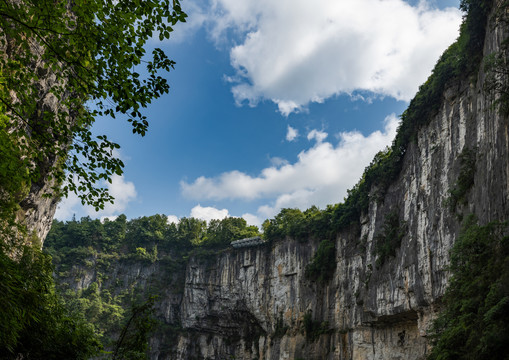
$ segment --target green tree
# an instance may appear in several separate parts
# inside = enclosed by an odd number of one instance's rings
[[[263,225],[265,237],[270,240],[277,239],[281,239],[289,236],[295,239],[301,239],[306,232],[304,221],[305,221],[305,215],[298,209],[284,208],[276,215],[274,219],[266,220]]]
[[[175,64],[158,47],[146,55],[147,41],[156,35],[161,40],[169,38],[175,24],[186,19],[178,0],[21,0],[0,1],[0,50],[8,56],[0,56],[0,153],[2,160],[0,180],[0,211],[4,222],[13,218],[17,205],[27,194],[29,189],[41,189],[47,180],[53,183],[52,196],[75,192],[83,202],[101,208],[112,198],[100,182],[111,181],[112,174],[122,174],[123,162],[112,154],[119,146],[104,135],[94,138],[90,128],[97,117],[114,117],[121,115],[131,123],[133,132],[143,136],[148,129],[148,122],[141,110],[170,89],[167,80],[159,75],[159,71],[169,71]],[[57,109],[50,107],[50,103],[60,103]]]
[[[127,219],[125,215],[121,213],[115,220],[111,221],[106,218],[103,225],[105,234],[105,240],[102,246],[102,251],[107,251],[118,250],[125,240],[127,228]]]
[[[148,341],[148,336],[153,330],[156,323],[154,316],[154,297],[150,297],[149,299],[140,304],[133,305],[131,309],[131,315],[128,319],[122,330],[113,352],[112,359],[147,359]]]
[[[206,238],[204,239],[202,244],[206,246],[217,247],[227,247],[232,241],[244,238],[253,237],[259,235],[258,230],[256,226],[247,226],[247,222],[242,218],[229,217],[222,219],[214,219],[209,222],[207,229]]]
[[[163,215],[154,215],[152,216],[146,216],[135,219],[128,222],[127,226],[126,241],[132,249],[140,246],[144,246],[148,248],[152,248],[164,240],[164,235],[168,226],[167,217]]]
[[[81,313],[69,310],[55,291],[52,275],[53,271],[50,256],[44,254],[38,249],[25,246],[19,250],[18,258],[14,260],[3,252],[0,252],[0,301],[2,305],[0,312],[0,359],[11,359],[15,358],[32,359],[87,359],[98,353],[101,348],[98,336],[93,326],[84,319]]]
[[[177,228],[177,232],[178,242],[185,246],[188,244],[192,245],[196,245],[200,243],[203,239],[206,229],[206,221],[201,220],[194,218],[187,218],[185,217],[180,219]]]
[[[70,312],[55,291],[49,257],[39,251],[40,241],[26,231],[22,223],[24,212],[19,210],[31,208],[33,199],[27,195],[55,197],[64,196],[70,191],[75,192],[82,201],[99,209],[113,199],[101,183],[123,172],[123,162],[114,156],[114,150],[120,147],[103,135],[94,137],[90,129],[96,118],[124,117],[132,126],[133,133],[144,135],[149,125],[143,111],[151,102],[170,90],[167,81],[159,72],[172,70],[174,63],[158,47],[147,54],[146,45],[150,38],[168,39],[174,25],[187,17],[177,0],[0,0],[0,171],[0,321],[0,357],[32,359],[84,359],[96,354],[100,346],[93,327],[82,318]],[[65,238],[54,240],[68,246],[78,244],[83,247],[74,253],[86,258],[93,247],[104,242],[105,232],[101,222],[85,218],[81,223],[71,222]],[[20,245],[18,238],[34,240],[35,247]]]
[[[451,252],[451,263],[450,268],[452,275],[449,286],[444,297],[444,309],[435,322],[432,333],[432,339],[434,346],[428,360],[464,359],[509,359],[509,227],[507,223],[493,223],[483,226],[478,225],[473,217],[468,217],[463,229]]]

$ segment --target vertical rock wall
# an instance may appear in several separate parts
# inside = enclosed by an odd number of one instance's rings
[[[181,322],[185,332],[180,336],[176,355],[178,359],[398,359],[422,359],[428,350],[426,332],[438,309],[448,281],[449,252],[459,232],[462,215],[475,214],[481,223],[509,219],[509,120],[500,116],[493,105],[493,96],[485,91],[485,75],[482,68],[477,77],[449,84],[444,93],[440,110],[419,133],[406,152],[402,172],[381,201],[372,201],[368,212],[361,220],[360,230],[345,231],[338,236],[336,246],[337,267],[333,279],[325,285],[311,282],[304,277],[304,270],[317,247],[317,242],[300,243],[289,239],[269,245],[227,251],[208,263],[192,259],[188,266],[181,310]],[[397,214],[406,230],[395,257],[391,257],[382,264],[377,264],[374,253],[377,237],[389,213]],[[445,202],[460,175],[461,155],[469,151],[475,159],[474,184],[466,194],[465,203],[459,202],[454,210]],[[498,51],[507,35],[502,25],[492,22],[488,27],[485,45],[485,55]],[[306,338],[303,331],[306,315],[321,329],[313,339]]]
[[[25,137],[29,138],[37,132],[43,132],[56,143],[66,143],[71,140],[53,132],[45,123],[45,111],[56,116],[64,114],[69,125],[75,120],[69,114],[69,110],[63,105],[67,98],[72,96],[72,91],[66,88],[67,80],[55,69],[50,70],[41,58],[46,49],[35,40],[30,40],[30,52],[37,55],[27,67],[31,73],[37,74],[37,82],[31,84],[30,89],[11,89],[9,94],[11,103],[15,105],[23,102],[24,97],[18,98],[16,91],[28,91],[24,96],[30,94],[33,105],[33,112],[29,114],[22,120],[10,109],[6,109],[7,115],[13,118],[12,126],[18,129],[24,129]],[[40,247],[51,227],[53,218],[59,198],[43,196],[53,193],[54,180],[51,180],[51,172],[59,160],[55,154],[45,154],[34,160],[34,166],[38,172],[39,178],[31,182],[28,190],[19,203],[20,207],[16,214],[16,221],[20,224],[25,225],[30,238],[36,237],[40,242]],[[1,56],[16,58],[15,53],[20,50],[19,44],[15,43],[13,39],[7,38],[5,34],[0,34],[0,52]],[[53,93],[56,88],[66,89],[60,99]],[[29,151],[38,151],[43,154],[45,149],[33,149]],[[20,169],[21,172],[27,169]],[[14,131],[12,127],[9,131]]]
[[[495,220],[509,220],[509,119],[500,116],[493,105],[494,95],[485,91],[486,75],[481,67],[477,76],[448,84],[439,110],[419,132],[405,153],[402,172],[380,201],[374,194],[367,213],[360,219],[360,225],[339,234],[336,239],[336,268],[332,279],[325,284],[311,281],[304,276],[304,271],[317,249],[318,241],[299,242],[289,239],[269,244],[226,250],[213,258],[190,258],[185,272],[172,273],[159,264],[147,265],[120,264],[112,268],[111,279],[122,278],[125,284],[135,283],[147,287],[156,278],[166,290],[157,304],[158,313],[163,322],[178,330],[169,335],[160,330],[151,340],[152,359],[307,359],[424,359],[428,349],[426,333],[440,306],[440,302],[448,283],[449,252],[460,230],[462,216],[474,213],[482,224]],[[375,256],[375,249],[387,218],[394,213],[400,220],[404,235],[394,257],[390,256],[382,262]],[[473,184],[465,194],[465,199],[452,208],[446,201],[461,174],[461,154],[470,154],[475,164]],[[507,33],[504,24],[493,21],[488,25],[484,51],[486,55],[500,50]],[[47,230],[42,219],[54,211],[54,203],[39,202],[36,195],[28,213],[41,235]],[[86,288],[97,275],[86,270],[77,288]],[[314,330],[306,335],[305,328]]]

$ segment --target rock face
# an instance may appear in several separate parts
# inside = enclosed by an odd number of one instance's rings
[[[485,91],[486,76],[482,68],[476,78],[448,84],[439,111],[426,126],[420,129],[416,138],[406,151],[402,172],[381,201],[371,201],[368,213],[361,219],[360,231],[345,231],[336,238],[336,269],[332,280],[324,285],[311,282],[304,277],[304,271],[318,245],[314,242],[301,243],[288,239],[273,244],[227,251],[208,263],[191,259],[187,269],[180,316],[184,332],[180,335],[174,358],[185,359],[423,359],[428,349],[426,333],[438,309],[448,282],[449,251],[459,232],[462,214],[475,214],[481,223],[509,219],[509,120],[500,116],[493,105],[493,96]],[[395,257],[390,257],[382,264],[378,264],[373,253],[377,240],[388,214],[397,214],[406,230]],[[462,172],[462,159],[468,156],[475,167],[472,185],[465,194],[465,199],[454,206],[446,201]],[[486,55],[500,50],[502,41],[507,35],[503,27],[492,20],[487,32],[484,51]],[[311,324],[315,326],[315,337],[306,338],[302,329]]]
[[[27,67],[32,74],[37,74],[37,81],[29,85],[34,88],[27,89],[27,93],[33,92],[33,112],[23,121],[9,109],[5,110],[7,114],[12,117],[15,128],[24,129],[26,138],[30,138],[36,133],[44,132],[46,137],[50,137],[55,141],[63,142],[58,135],[47,129],[45,117],[45,113],[65,115],[66,121],[69,125],[74,122],[74,118],[69,113],[69,109],[63,105],[66,99],[73,95],[71,90],[66,89],[67,79],[56,70],[49,70],[42,59],[42,55],[45,51],[44,47],[36,41],[30,41],[30,50],[31,54],[37,54]],[[37,180],[32,180],[28,191],[23,193],[24,197],[19,200],[19,209],[16,214],[16,220],[20,225],[25,225],[29,237],[35,237],[39,241],[41,246],[51,227],[53,218],[59,198],[45,196],[53,193],[52,188],[55,180],[51,180],[51,171],[59,162],[58,156],[45,154],[34,160],[33,165],[37,170],[39,176]],[[0,52],[3,56],[16,58],[15,54],[19,45],[1,33],[0,38]],[[23,103],[23,98],[18,98],[18,94],[13,90],[9,93],[13,104]],[[60,99],[54,93],[56,88],[65,89]],[[36,149],[42,154],[44,150]],[[65,139],[66,146],[69,139]]]
[[[41,242],[41,246],[51,227],[53,218],[59,199],[54,197],[48,197],[43,195],[55,193],[52,189],[54,182],[51,178],[51,174],[52,170],[59,161],[57,156],[49,155],[37,160],[37,166],[40,176],[38,180],[32,182],[29,190],[26,196],[20,203],[20,209],[17,220],[27,226],[28,234],[35,234]],[[47,111],[53,114],[66,114],[66,120],[69,124],[73,123],[75,119],[69,115],[69,111],[66,107],[62,105],[63,101],[72,94],[70,90],[66,91],[60,101],[51,91],[58,87],[65,88],[66,80],[62,76],[58,76],[44,67],[44,65],[41,60],[32,65],[33,71],[39,75],[39,79],[37,83],[37,88],[38,92],[36,97],[38,114],[42,114]],[[43,53],[42,47],[32,43],[33,53]],[[34,124],[44,121],[36,117],[29,120]],[[56,141],[57,139],[61,141],[58,136],[54,136]]]
[[[29,234],[35,234],[38,239],[45,239],[51,228],[52,222],[57,206],[59,200],[55,198],[42,197],[44,194],[51,193],[52,186],[45,176],[40,181],[32,184],[28,194],[20,204],[21,209],[20,212],[21,216],[18,216],[18,220],[22,220],[26,226]],[[49,167],[56,160],[48,160],[47,166]]]
[[[476,77],[448,84],[439,110],[419,132],[405,153],[402,172],[381,199],[373,199],[357,228],[343,231],[336,237],[336,266],[332,279],[325,284],[311,281],[304,276],[304,270],[318,248],[318,241],[299,242],[288,238],[274,243],[229,249],[211,258],[190,258],[184,274],[162,276],[163,269],[159,264],[117,269],[110,277],[114,279],[125,276],[125,283],[137,281],[141,284],[154,277],[168,289],[157,305],[160,317],[166,324],[180,328],[176,337],[159,332],[151,340],[151,359],[318,359],[423,359],[428,352],[427,331],[440,306],[440,300],[448,284],[449,252],[460,230],[462,216],[473,213],[482,224],[495,220],[509,220],[509,120],[500,116],[493,104],[493,95],[485,91],[486,77],[482,67]],[[394,256],[389,256],[383,261],[377,261],[375,250],[386,221],[392,216],[397,217],[404,234]],[[485,55],[501,50],[502,41],[507,37],[506,28],[492,19],[487,28],[484,51]],[[471,170],[473,183],[463,193],[458,202],[451,202],[450,194],[466,170]],[[79,287],[87,287],[96,275],[89,271]]]

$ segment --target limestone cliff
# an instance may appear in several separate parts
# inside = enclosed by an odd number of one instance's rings
[[[66,149],[70,142],[70,135],[56,132],[49,118],[63,117],[66,129],[76,120],[65,103],[68,98],[77,95],[67,87],[68,77],[63,75],[64,71],[49,67],[48,61],[44,59],[46,49],[41,40],[31,38],[26,49],[19,43],[19,39],[11,38],[5,30],[0,36],[0,73],[9,73],[14,74],[1,88],[1,114],[5,113],[10,119],[8,127],[4,131],[9,134],[15,134],[20,137],[16,141],[16,155],[27,161],[12,165],[21,167],[14,172],[1,176],[22,178],[22,189],[13,194],[6,191],[3,177],[0,182],[0,199],[2,206],[6,206],[11,198],[17,204],[15,221],[26,228],[29,237],[38,241],[41,246],[50,229],[59,198],[47,196],[54,193],[53,188],[55,184],[54,171],[61,160],[57,154],[46,151],[45,144],[49,142],[57,149]],[[30,74],[31,78],[18,73],[8,68],[6,58],[14,63],[19,62],[23,71]],[[10,154],[3,153],[12,150],[3,143],[1,156],[4,163],[8,163]],[[7,15],[2,14],[2,26],[8,25],[16,29]],[[21,2],[16,0],[11,2],[17,6]],[[11,208],[5,209],[1,211],[11,211]],[[18,29],[21,34],[23,29]]]
[[[144,288],[154,278],[164,290],[156,308],[162,322],[179,331],[166,334],[163,328],[151,340],[151,359],[423,359],[428,351],[427,331],[440,306],[440,300],[448,284],[449,251],[460,231],[462,215],[475,214],[481,223],[509,219],[509,120],[495,106],[496,95],[490,89],[483,65],[474,75],[456,78],[448,83],[441,97],[438,109],[419,129],[405,151],[401,172],[380,198],[374,187],[368,209],[360,218],[358,224],[340,232],[335,239],[335,270],[331,279],[325,283],[309,280],[304,273],[318,247],[318,240],[300,242],[290,238],[251,247],[227,249],[211,257],[190,257],[184,271],[169,272],[158,260],[153,264],[117,264],[110,269],[110,280],[103,281],[103,287],[119,279],[129,286],[135,283]],[[508,34],[505,22],[496,16],[496,5],[487,26],[484,44],[484,56],[498,52],[504,54],[503,43]],[[385,224],[393,217],[397,219],[403,234],[393,256],[381,257],[376,255],[377,244],[384,235]],[[93,265],[87,268],[74,268],[75,288],[85,288],[98,277]],[[470,185],[458,194],[459,180],[466,172],[470,175]]]
[[[500,116],[494,104],[494,96],[486,90],[486,75],[482,66],[476,76],[449,83],[442,97],[439,111],[419,131],[405,153],[402,171],[381,199],[371,200],[368,211],[360,220],[360,230],[341,232],[336,240],[336,269],[332,280],[324,285],[307,280],[303,272],[317,247],[315,242],[301,243],[289,239],[260,247],[229,250],[208,263],[191,261],[187,268],[184,293],[181,308],[181,323],[186,332],[179,337],[176,358],[227,359],[422,359],[428,350],[426,333],[437,310],[448,281],[449,251],[459,232],[462,214],[475,214],[481,223],[509,219],[509,131],[507,118]],[[395,257],[390,257],[382,264],[377,264],[374,254],[377,237],[390,213],[396,213],[406,230]],[[508,37],[505,24],[492,14],[487,29],[483,56],[502,51],[502,41]],[[474,169],[472,186],[464,195],[464,199],[451,207],[450,194],[462,172],[462,163],[468,155]],[[302,330],[311,321],[317,329],[314,339],[306,338]]]

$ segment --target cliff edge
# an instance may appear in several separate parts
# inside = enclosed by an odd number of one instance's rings
[[[393,146],[376,157],[344,204],[330,207],[320,214],[322,233],[304,229],[307,236],[294,237],[284,232],[263,235],[270,240],[253,246],[230,248],[182,259],[168,251],[166,264],[155,250],[152,257],[143,249],[146,262],[117,258],[108,262],[96,254],[84,260],[85,265],[73,265],[57,280],[75,290],[87,289],[94,283],[114,294],[138,286],[141,292],[157,287],[160,294],[155,306],[161,325],[150,340],[151,359],[342,359],[424,359],[431,349],[428,336],[432,321],[442,308],[442,300],[450,279],[450,250],[460,234],[463,220],[472,215],[483,225],[493,221],[509,221],[509,103],[504,97],[507,90],[507,68],[500,69],[507,61],[508,12],[504,1],[469,1],[487,14],[469,13],[464,22],[460,39],[444,53],[428,82],[423,85],[405,113]]]
[[[473,75],[455,77],[446,84],[436,111],[420,127],[405,149],[399,174],[380,197],[377,187],[371,189],[368,211],[363,213],[358,224],[340,232],[335,239],[335,270],[330,280],[324,283],[310,280],[305,276],[305,270],[318,246],[318,241],[300,242],[288,238],[263,246],[230,250],[207,264],[193,259],[187,267],[181,311],[181,321],[185,332],[180,336],[177,351],[177,359],[199,358],[276,359],[423,359],[430,348],[426,336],[448,283],[449,252],[460,231],[462,217],[473,213],[482,225],[495,220],[509,220],[509,121],[500,111],[489,71],[485,66],[486,58],[505,56],[504,41],[507,37],[506,12],[501,10],[497,2],[488,17],[483,50],[484,60]],[[384,252],[384,241],[390,248]]]

